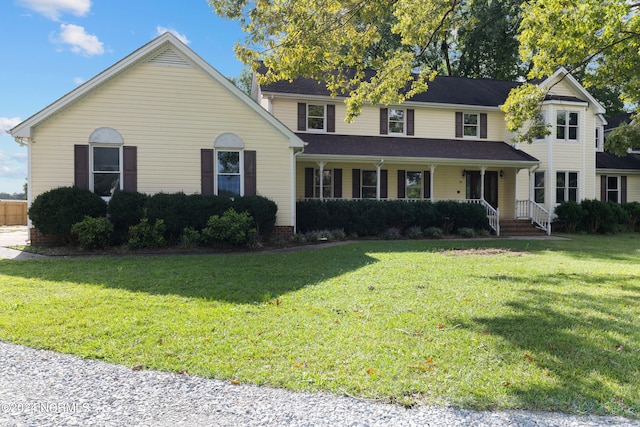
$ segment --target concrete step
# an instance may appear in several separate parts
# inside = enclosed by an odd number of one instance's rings
[[[532,224],[530,220],[500,220],[500,232],[501,236],[538,236],[546,234],[543,230],[539,229],[535,224]]]

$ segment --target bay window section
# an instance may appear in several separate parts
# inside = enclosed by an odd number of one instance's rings
[[[578,139],[578,112],[559,111],[557,112],[556,131],[556,138],[559,140],[572,140],[574,141]]]
[[[102,197],[111,197],[116,189],[120,189],[121,175],[121,147],[92,146],[92,165],[90,189],[95,193]]]
[[[217,151],[217,196],[236,197],[241,196],[241,151]]]

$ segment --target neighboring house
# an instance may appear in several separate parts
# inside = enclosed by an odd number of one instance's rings
[[[303,149],[303,142],[293,133],[170,33],[165,33],[13,128],[10,132],[18,142],[28,146],[28,198],[30,202],[41,193],[57,187],[74,185],[89,189],[108,199],[115,189],[140,191],[148,194],[178,192],[229,195],[261,195],[276,201],[278,208],[276,226],[287,232],[292,232],[295,225],[295,182],[292,173],[295,163],[295,154]]]
[[[360,116],[351,124],[344,123],[345,105],[340,97],[331,97],[323,85],[306,78],[254,87],[252,95],[259,103],[298,135],[308,145],[296,156],[297,198],[344,198],[458,200],[483,204],[487,210],[493,227],[499,232],[497,220],[530,219],[549,232],[554,207],[565,200],[595,199],[598,190],[596,182],[596,152],[603,134],[605,109],[563,68],[538,84],[550,89],[542,107],[545,120],[550,126],[551,134],[530,144],[514,144],[505,126],[504,114],[500,109],[511,89],[520,83],[480,79],[469,79],[439,76],[429,84],[429,89],[400,105],[381,106],[365,105]]]
[[[636,201],[640,201],[640,150],[629,150],[625,156],[618,156],[605,151],[603,145],[598,147],[596,158],[598,193],[599,200],[621,203]],[[609,118],[604,130],[604,140],[606,140],[609,134],[616,129],[622,124],[631,122],[631,113],[626,113]]]

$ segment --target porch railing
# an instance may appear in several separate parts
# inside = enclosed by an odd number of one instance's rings
[[[496,236],[500,236],[499,208],[494,208],[488,203],[482,199],[461,199],[460,202],[479,204],[483,206],[486,212],[489,222],[490,227],[496,232]]]
[[[530,220],[549,235],[551,234],[551,225],[549,212],[540,205],[531,200],[516,200],[516,218],[526,218]]]

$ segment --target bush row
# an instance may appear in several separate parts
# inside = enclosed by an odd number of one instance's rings
[[[409,202],[400,200],[390,201],[364,200],[331,200],[327,201],[311,200],[297,201],[297,216],[298,232],[305,233],[313,230],[330,229],[342,229],[347,235],[370,236],[378,236],[393,228],[402,232],[412,227],[423,229],[434,227],[439,227],[447,234],[462,228],[469,228],[479,230],[489,230],[488,219],[484,208],[477,204],[462,203],[454,201],[440,201],[436,202],[424,201]]]
[[[640,225],[640,203],[636,202],[619,204],[615,203],[588,199],[590,200],[584,200],[579,203],[571,201],[561,203],[555,209],[556,218],[554,222],[556,231],[563,231],[571,233],[578,232],[585,232],[593,234],[598,233],[611,233],[627,231],[635,231],[639,229]]]

